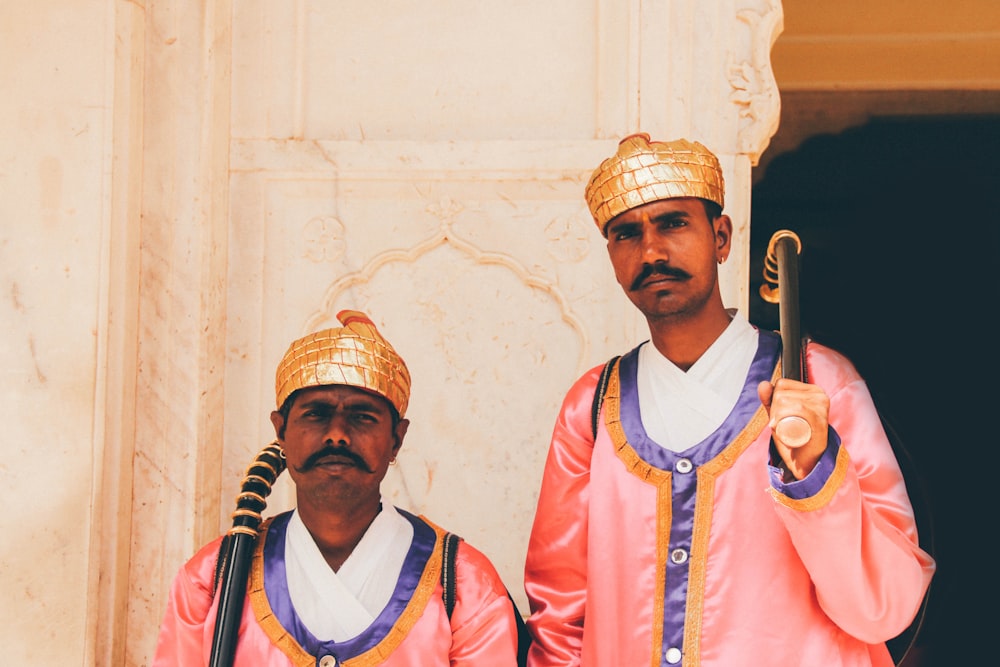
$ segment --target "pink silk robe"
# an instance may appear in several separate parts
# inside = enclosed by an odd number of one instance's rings
[[[392,600],[368,630],[357,638],[338,644],[317,641],[300,625],[284,588],[284,529],[274,530],[282,515],[262,528],[268,539],[258,539],[235,654],[234,667],[316,667],[318,656],[335,655],[337,662],[327,657],[322,666],[362,667],[372,665],[399,666],[510,667],[516,664],[517,634],[512,605],[499,575],[485,555],[463,541],[456,552],[456,604],[450,623],[444,607],[440,579],[443,530],[425,520],[401,511],[414,523],[414,541]],[[212,594],[212,583],[221,537],[201,549],[179,572],[172,586],[152,667],[193,667],[209,663],[217,606]],[[302,644],[314,647],[315,653],[306,652]]]
[[[900,470],[863,380],[845,357],[814,342],[807,347],[809,380],[824,387],[830,398],[830,446],[814,472],[804,480],[785,485],[769,462],[770,429],[755,390],[759,380],[775,378],[781,343],[772,332],[761,332],[759,348],[736,408],[716,433],[683,453],[668,452],[648,439],[642,429],[635,386],[636,351],[624,356],[609,382],[596,440],[591,436],[591,404],[600,370],[596,367],[579,379],[566,395],[551,441],[526,560],[525,587],[533,612],[527,623],[535,638],[529,657],[530,667],[682,665],[686,667],[795,666],[821,667],[893,665],[884,642],[905,630],[917,613],[936,565],[919,547],[914,517]]]

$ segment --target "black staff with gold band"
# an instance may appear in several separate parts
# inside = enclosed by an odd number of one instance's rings
[[[806,381],[799,309],[799,283],[798,256],[801,251],[801,242],[797,234],[789,230],[779,230],[772,235],[764,262],[764,275],[765,281],[760,290],[761,297],[768,303],[779,303],[779,331],[782,342],[782,377],[798,381]],[[793,415],[782,418],[775,427],[776,435],[790,447],[805,445],[813,435],[809,422],[800,416]]]
[[[237,506],[233,514],[233,525],[223,540],[216,568],[215,588],[219,601],[209,667],[228,667],[232,665],[247,586],[247,579],[259,529],[262,519],[261,514],[266,508],[266,501],[274,483],[286,466],[285,455],[276,440],[261,450],[247,470],[237,498]]]

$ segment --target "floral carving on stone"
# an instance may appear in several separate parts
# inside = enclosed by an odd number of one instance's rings
[[[318,263],[336,261],[345,253],[345,232],[343,224],[338,218],[331,216],[318,216],[308,220],[303,229],[303,256],[310,261]]]

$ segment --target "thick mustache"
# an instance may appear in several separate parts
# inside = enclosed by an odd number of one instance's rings
[[[656,274],[683,280],[688,279],[691,277],[687,272],[669,265],[665,262],[658,262],[651,264],[643,264],[642,268],[631,285],[630,290],[634,291],[640,289],[645,281],[652,276]]]
[[[306,472],[317,466],[322,459],[335,456],[344,458],[349,460],[357,467],[368,473],[374,472],[367,463],[356,453],[347,448],[329,445],[309,456],[303,464],[298,469],[299,472]]]

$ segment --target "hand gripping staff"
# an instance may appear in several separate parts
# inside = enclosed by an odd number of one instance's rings
[[[782,377],[807,382],[803,339],[800,330],[798,266],[798,255],[801,250],[801,241],[793,231],[779,229],[771,237],[764,262],[764,284],[759,288],[762,300],[779,305],[779,324],[782,343]],[[921,546],[933,556],[934,552],[930,505],[924,487],[909,453],[884,415],[880,414],[880,418],[910,488],[915,488],[921,493],[913,497],[915,516],[921,527]],[[928,589],[917,615],[905,631],[886,643],[896,666],[903,667],[924,623],[930,594]],[[805,419],[791,415],[782,419],[775,428],[776,434],[791,447],[805,444],[811,435],[811,430]]]
[[[795,233],[789,230],[777,230],[770,239],[764,262],[764,277],[766,282],[760,287],[760,295],[766,302],[779,304],[779,330],[782,342],[782,377],[800,381],[809,381],[803,379],[805,367],[800,329],[798,263],[798,255],[801,250],[801,241]],[[804,417],[790,416],[780,420],[774,430],[781,441],[792,447],[802,446],[811,438],[811,429]]]
[[[209,667],[231,667],[233,660],[246,591],[248,574],[261,521],[261,514],[266,507],[266,500],[277,477],[284,471],[286,464],[284,452],[276,441],[263,448],[257,455],[247,470],[237,498],[237,506],[233,514],[233,525],[223,539],[215,577],[216,594],[219,600]]]

